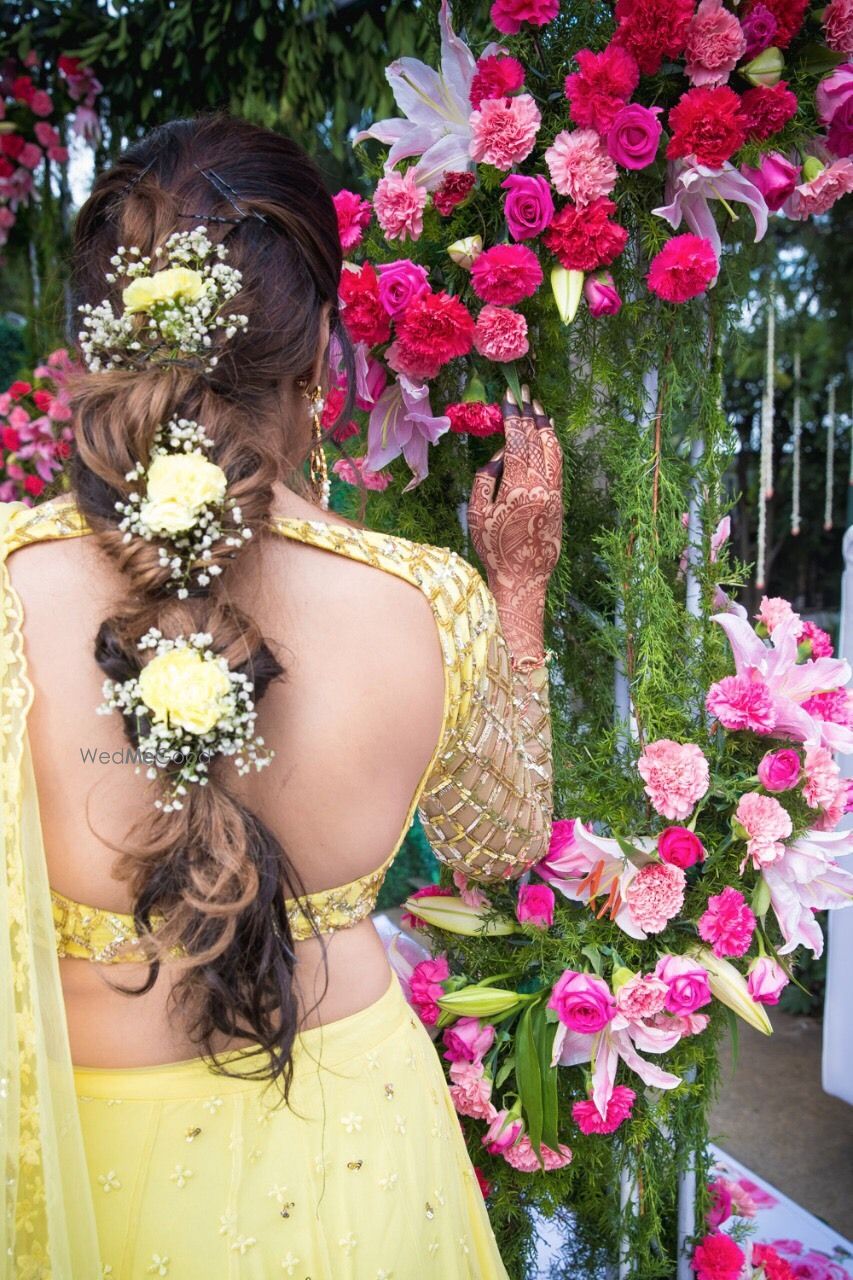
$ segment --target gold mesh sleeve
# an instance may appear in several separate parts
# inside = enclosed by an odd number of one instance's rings
[[[456,657],[462,675],[455,713],[449,721],[442,747],[420,799],[419,813],[428,839],[440,861],[475,880],[494,880],[518,876],[547,853],[552,819],[552,755],[548,676],[545,665],[524,673],[512,671],[509,650],[501,630],[494,599],[474,569],[453,623]]]

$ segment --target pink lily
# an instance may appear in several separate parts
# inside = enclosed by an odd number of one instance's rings
[[[574,824],[570,858],[564,877],[544,872],[545,863],[541,864],[538,873],[569,900],[589,904],[602,897],[602,905],[597,911],[598,916],[606,914],[627,934],[636,939],[645,939],[648,935],[635,922],[626,904],[626,891],[641,866],[654,860],[650,853],[655,847],[655,839],[644,837],[633,842],[639,851],[635,861],[627,857],[616,839],[600,836],[588,830],[578,817]]]
[[[816,910],[841,908],[853,905],[853,874],[839,867],[834,857],[853,853],[853,830],[823,831],[812,829],[788,846],[779,860],[762,868],[762,874],[769,890],[771,903],[786,942],[779,950],[780,954],[790,953],[801,945],[811,950],[817,958],[821,955],[824,943],[822,931],[814,916]]]
[[[722,201],[734,221],[736,216],[727,201],[745,203],[752,214],[755,225],[755,242],[760,241],[766,233],[768,216],[767,204],[759,188],[728,162],[717,170],[695,162],[691,163],[689,158],[679,158],[668,165],[665,193],[668,203],[652,210],[653,214],[665,218],[675,230],[679,227],[683,217],[694,234],[710,240],[719,263],[722,250],[721,240],[715,219],[708,202],[713,198]]]
[[[809,746],[822,746],[832,751],[853,752],[853,730],[847,726],[820,719],[807,712],[801,705],[816,694],[844,687],[851,679],[851,668],[846,660],[826,657],[797,662],[798,644],[796,633],[801,621],[795,612],[774,628],[770,646],[761,639],[747,620],[729,613],[714,614],[711,619],[722,626],[730,642],[738,676],[754,674],[750,678],[763,682],[769,692],[775,714],[773,733],[782,732]]]
[[[648,1086],[663,1089],[675,1088],[682,1079],[649,1062],[639,1054],[638,1048],[647,1053],[659,1054],[669,1051],[681,1039],[682,1030],[676,1019],[671,1019],[673,1026],[661,1027],[631,1022],[619,1013],[602,1031],[592,1034],[574,1032],[560,1022],[555,1036],[551,1065],[575,1066],[589,1061],[592,1065],[592,1098],[601,1116],[606,1117],[608,1104],[613,1093],[619,1058]]]
[[[368,430],[367,464],[372,471],[379,471],[401,453],[414,474],[403,491],[409,491],[421,483],[428,473],[428,446],[435,443],[450,427],[450,417],[433,415],[430,406],[428,385],[401,375],[381,393],[370,414]]]
[[[721,518],[710,540],[710,559],[712,563],[718,560],[720,550],[729,539],[731,528],[731,518],[728,514]],[[746,619],[748,615],[746,608],[737,602],[730,599],[720,585],[716,583],[713,602],[715,608],[734,613],[738,616]],[[687,569],[688,555],[686,547],[680,558],[678,569],[678,577],[682,578]],[[688,513],[684,512],[682,516],[682,523],[686,529],[688,525]]]
[[[416,182],[428,190],[436,189],[446,172],[468,170],[473,167],[469,152],[471,133],[469,121],[471,113],[470,90],[476,67],[476,60],[468,45],[453,32],[448,0],[442,0],[439,20],[441,37],[440,72],[411,57],[398,58],[386,68],[386,76],[403,117],[387,118],[356,134],[354,143],[371,137],[391,147],[384,165],[386,172],[404,158],[421,155],[416,168]],[[499,51],[500,45],[490,43],[481,56],[488,56]]]

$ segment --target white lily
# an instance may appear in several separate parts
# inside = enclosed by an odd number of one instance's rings
[[[771,1035],[773,1029],[764,1006],[753,1001],[749,993],[746,980],[729,961],[718,957],[707,947],[695,947],[690,954],[707,971],[712,995],[752,1026],[766,1035]]]

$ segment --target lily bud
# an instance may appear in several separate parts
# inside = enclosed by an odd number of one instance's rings
[[[810,155],[806,157],[803,166],[803,178],[805,182],[811,182],[823,172],[826,166],[815,156]]]
[[[573,269],[569,270],[561,266],[553,266],[550,277],[551,285],[558,312],[563,323],[568,324],[572,322],[577,311],[583,291],[584,275],[582,271]]]
[[[697,947],[689,953],[707,971],[712,995],[723,1004],[730,1008],[747,1023],[766,1035],[772,1035],[772,1025],[763,1007],[755,1002],[750,995],[746,980],[730,962],[715,956],[709,948]]]
[[[760,53],[750,62],[739,69],[742,75],[754,86],[775,86],[781,78],[784,68],[784,60],[781,50],[771,46]]]
[[[403,908],[429,924],[445,931],[466,936],[492,936],[516,933],[519,929],[515,921],[507,917],[501,917],[485,922],[485,908],[468,906],[459,896],[435,896],[407,900]]]
[[[439,998],[437,1002],[442,1011],[461,1017],[493,1017],[509,1011],[521,1003],[516,992],[505,989],[472,985],[461,990],[449,993]]]
[[[472,235],[461,239],[448,246],[447,252],[454,263],[466,270],[470,270],[483,248],[482,236],[478,235]]]
[[[632,970],[623,966],[614,971],[612,975],[611,987],[614,994],[629,981],[637,976]]]
[[[462,396],[462,402],[467,403],[478,402],[485,403],[487,398],[485,386],[480,378],[475,376],[468,383]]]

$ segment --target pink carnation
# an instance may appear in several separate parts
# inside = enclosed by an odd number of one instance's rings
[[[682,744],[668,739],[662,739],[648,745],[638,759],[637,768],[646,785],[645,790],[657,812],[670,820],[680,820],[688,817],[697,801],[707,792],[709,783],[709,764],[698,745],[691,743]]]
[[[471,1062],[458,1060],[453,1062],[448,1070],[452,1083],[449,1089],[450,1096],[457,1113],[476,1119],[492,1121],[497,1114],[496,1110],[491,1101],[492,1083],[489,1077],[485,1076],[482,1061]]]
[[[487,894],[480,888],[469,882],[463,871],[458,869],[453,872],[453,881],[463,901],[468,905],[475,908],[485,906],[490,902]]]
[[[513,35],[518,33],[522,23],[526,22],[534,26],[544,26],[553,20],[559,12],[559,0],[495,0],[490,11],[491,20],[497,29],[503,33]]]
[[[806,750],[804,765],[806,778],[803,788],[803,795],[810,808],[819,809],[830,807],[836,803],[839,789],[840,769],[831,752],[824,747],[811,747]]]
[[[484,99],[502,97],[515,93],[522,87],[524,80],[524,69],[521,63],[515,58],[504,53],[482,57],[478,59],[469,94],[470,105],[475,109],[479,108]]]
[[[543,1143],[540,1147],[542,1164],[537,1155],[527,1134],[523,1134],[518,1142],[504,1151],[503,1156],[507,1163],[518,1171],[532,1173],[555,1170],[568,1165],[572,1159],[572,1151],[567,1145],[561,1144],[557,1153]]]
[[[842,689],[836,689],[817,693],[802,703],[802,708],[811,716],[834,723],[850,726],[853,722],[853,691]]]
[[[671,919],[677,915],[683,905],[686,880],[684,871],[679,867],[665,863],[652,863],[642,867],[626,889],[626,902],[632,918],[641,929],[648,933],[657,933],[664,929]]]
[[[797,185],[784,207],[784,212],[793,219],[802,220],[827,211],[843,196],[853,191],[853,159],[843,158],[836,161],[824,169],[812,180]]]
[[[847,54],[853,53],[853,0],[830,0],[823,13],[823,22],[826,42],[829,48],[835,51]]]
[[[723,7],[722,0],[702,0],[688,26],[685,51],[686,60],[685,73],[693,85],[717,86],[725,83],[746,49],[746,38],[737,17]]]
[[[579,1128],[584,1135],[597,1134],[610,1134],[620,1127],[623,1122],[631,1116],[636,1095],[635,1091],[626,1086],[615,1086],[607,1104],[605,1117],[601,1116],[598,1107],[592,1098],[576,1102],[572,1105],[572,1115]]]
[[[487,359],[497,362],[510,362],[526,354],[529,348],[527,333],[527,323],[524,316],[507,308],[489,304],[483,307],[477,318],[474,334],[474,344],[478,352]]]
[[[392,170],[377,182],[374,198],[374,208],[385,237],[389,240],[410,238],[417,241],[423,230],[423,212],[427,197],[426,188],[418,184],[413,169],[408,169],[404,175]]]
[[[468,152],[475,161],[492,165],[504,171],[524,160],[532,150],[541,121],[541,115],[533,98],[527,93],[518,96],[483,100],[479,108],[470,115],[472,138]]]
[[[639,1023],[648,1018],[652,1018],[664,1010],[668,991],[667,985],[652,974],[642,975],[638,974],[620,986],[615,995],[616,1004],[620,1013],[630,1021]]]
[[[524,245],[499,244],[482,252],[477,258],[471,270],[471,281],[475,292],[486,302],[498,305],[511,306],[534,294],[543,280],[542,271],[537,255]]]
[[[691,1265],[697,1276],[697,1280],[738,1280],[745,1264],[745,1255],[736,1243],[727,1235],[719,1232],[704,1237],[694,1252]]]
[[[746,832],[747,844],[747,856],[752,858],[756,870],[784,855],[785,847],[782,841],[792,834],[792,819],[780,802],[773,797],[751,792],[741,797],[736,810],[735,819]]]
[[[544,154],[554,186],[558,192],[571,198],[577,206],[583,207],[611,193],[616,183],[617,173],[616,165],[608,154],[595,130],[587,128],[570,133],[565,131],[559,133]]]
[[[565,94],[570,104],[570,117],[577,126],[591,128],[603,135],[609,130],[617,113],[629,100],[639,83],[639,69],[633,56],[618,44],[611,44],[598,54],[585,48],[576,54],[578,70],[565,78]]]
[[[743,956],[748,951],[756,925],[756,919],[752,911],[746,903],[742,893],[727,885],[720,894],[709,896],[707,909],[700,918],[697,926],[700,937],[711,944],[715,955],[722,958]]]
[[[375,471],[367,466],[366,457],[362,456],[339,458],[332,466],[332,471],[345,483],[372,491],[384,491],[391,482],[391,474],[383,470]]]
[[[804,620],[802,624],[802,628],[799,639],[801,643],[808,641],[811,647],[810,658],[833,657],[834,649],[830,635],[811,620]]]
[[[775,727],[777,715],[771,692],[759,673],[754,667],[743,675],[725,677],[711,686],[706,697],[705,705],[708,711],[716,717],[725,728],[733,731],[746,730],[761,734],[770,734]]]
[[[372,211],[370,203],[354,192],[342,188],[333,198],[337,217],[341,247],[345,254],[361,242],[364,230],[370,221]]]
[[[716,277],[719,269],[715,252],[711,242],[705,238],[689,233],[671,237],[653,259],[646,278],[650,291],[669,302],[682,303],[703,293]]]
[[[765,595],[761,600],[759,608],[755,615],[758,622],[763,625],[769,635],[772,636],[776,628],[783,623],[787,623],[790,618],[797,617],[789,601],[782,597],[769,597]],[[802,629],[801,624],[796,627],[795,635],[800,636]]]
[[[438,1020],[440,1009],[437,1002],[444,994],[443,983],[450,975],[447,959],[444,955],[431,959],[422,961],[414,967],[410,979],[410,994],[411,1004],[425,1025],[434,1025]]]

